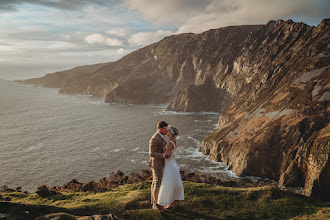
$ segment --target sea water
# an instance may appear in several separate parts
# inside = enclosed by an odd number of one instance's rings
[[[6,185],[12,188],[20,186],[30,192],[34,192],[38,186],[45,184],[49,186],[61,185],[73,179],[84,182],[93,180],[97,181],[104,177],[108,177],[109,173],[121,170],[127,174],[144,169],[149,169],[148,164],[149,159],[148,148],[149,140],[156,131],[157,122],[163,120],[179,129],[177,144],[177,161],[180,169],[189,172],[202,172],[215,175],[221,178],[228,179],[236,178],[232,172],[228,171],[226,165],[210,160],[198,150],[203,139],[215,129],[220,115],[216,113],[189,113],[165,111],[166,105],[136,105],[113,103],[106,103],[101,99],[80,95],[70,95],[60,94],[57,89],[52,89],[20,84],[13,81],[0,80],[0,186]]]

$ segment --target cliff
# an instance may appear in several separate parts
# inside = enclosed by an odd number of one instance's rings
[[[250,35],[239,57],[233,61],[234,67],[229,77],[236,77],[233,88],[240,88],[236,95],[232,95],[229,103],[221,113],[217,130],[204,139],[200,149],[203,153],[208,154],[211,159],[225,162],[238,176],[257,176],[274,179],[284,186],[301,186],[306,195],[313,195],[324,200],[330,200],[330,178],[329,155],[330,151],[329,102],[330,98],[329,31],[329,20],[325,20],[317,27],[310,27],[305,24],[279,20],[268,24],[269,31],[261,29]]]
[[[70,80],[61,80],[57,85],[63,93],[83,94],[104,97],[106,102],[122,102],[140,104],[168,104],[167,110],[188,111],[215,111],[221,113],[217,129],[203,141],[200,150],[214,160],[224,162],[239,176],[259,176],[274,179],[286,186],[302,186],[306,195],[314,195],[323,199],[330,198],[329,186],[330,182],[329,156],[330,152],[329,105],[330,93],[329,78],[330,68],[329,19],[325,19],[316,27],[290,21],[277,20],[269,22],[265,25],[251,25],[228,27],[206,31],[200,34],[183,34],[167,37],[160,41],[133,52],[116,62],[104,64],[93,71],[84,71],[80,74],[65,73]],[[45,85],[52,80],[50,75],[40,79],[41,85]]]
[[[252,25],[250,26],[243,26],[229,27],[212,30],[199,34],[183,34],[167,37],[161,41],[138,50],[113,63],[101,64],[95,67],[94,71],[90,69],[86,71],[86,66],[78,67],[74,69],[52,74],[48,74],[44,77],[25,81],[27,83],[51,87],[59,87],[61,93],[91,95],[99,97],[105,97],[105,102],[121,102],[139,104],[170,104],[169,109],[184,111],[220,111],[228,102],[231,94],[224,88],[220,88],[219,79],[213,78],[218,76],[220,71],[227,70],[232,68],[232,61],[239,53],[244,42],[251,32],[259,28],[263,27],[263,25]],[[211,96],[203,102],[206,105],[200,105],[198,100],[195,101],[195,94],[201,98],[207,94]],[[82,74],[77,74],[78,69]],[[190,101],[185,101],[187,97]]]

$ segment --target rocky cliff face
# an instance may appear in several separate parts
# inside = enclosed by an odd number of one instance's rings
[[[279,181],[284,186],[303,186],[305,194],[330,198],[329,189],[329,158],[330,148],[329,113],[330,87],[329,83],[330,67],[329,61],[330,41],[329,19],[325,19],[316,27],[284,20],[272,21],[265,25],[236,26],[210,30],[200,34],[183,34],[167,37],[161,41],[138,50],[113,63],[101,64],[92,71],[81,70],[82,74],[62,73],[60,79],[50,74],[39,80],[42,85],[51,84],[54,77],[59,83],[55,85],[61,88],[60,92],[83,94],[105,97],[106,102],[121,102],[141,104],[168,104],[167,110],[190,111],[216,111],[221,113],[218,129],[205,138],[199,150],[208,155],[211,159],[224,162],[238,175],[243,176],[248,175],[266,177]]]
[[[330,170],[329,165],[330,143],[329,111],[330,89],[330,39],[329,20],[325,20],[317,27],[310,27],[300,23],[279,21],[270,23],[262,31],[262,28],[251,34],[247,40],[240,56],[234,62],[234,68],[228,77],[237,77],[232,88],[240,88],[237,93],[232,93],[231,100],[221,113],[218,129],[204,139],[200,149],[203,153],[208,154],[211,159],[225,162],[238,176],[257,176],[271,178],[286,186],[302,186],[305,195],[313,195],[328,201],[330,197]],[[221,82],[227,81],[222,78]]]
[[[120,102],[140,104],[170,104],[168,109],[184,111],[220,111],[228,102],[232,92],[235,92],[236,88],[221,88],[218,77],[221,71],[226,71],[222,74],[228,74],[233,67],[232,60],[238,56],[247,37],[254,31],[265,26],[261,25],[245,26],[229,27],[208,31],[201,34],[183,34],[167,37],[161,41],[133,52],[114,63],[101,64],[93,71],[86,71],[84,66],[78,67],[82,74],[74,74],[71,70],[53,74],[49,74],[42,78],[25,81],[28,83],[38,84],[46,86],[59,87],[62,93],[91,95],[99,97],[105,97],[105,102]],[[204,105],[199,105],[199,100],[194,100],[196,95],[202,99],[207,94],[211,95],[203,101]],[[55,83],[60,78],[60,83]]]

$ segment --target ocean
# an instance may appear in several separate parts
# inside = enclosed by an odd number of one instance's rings
[[[60,94],[57,89],[52,89],[20,84],[14,81],[0,80],[0,186],[6,185],[11,188],[21,187],[30,192],[34,192],[38,186],[45,184],[49,186],[61,185],[75,178],[80,182],[97,181],[104,177],[108,177],[110,173],[120,170],[127,174],[149,168],[148,142],[151,137],[156,131],[157,122],[163,120],[179,129],[179,136],[177,140],[177,162],[181,170],[188,172],[202,172],[214,175],[224,179],[236,179],[237,177],[229,170],[225,164],[212,161],[198,151],[201,141],[216,128],[219,117],[218,113],[189,113],[165,111],[166,105],[137,105],[114,103],[106,103],[101,99],[89,96]]]

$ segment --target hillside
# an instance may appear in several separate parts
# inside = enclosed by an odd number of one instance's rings
[[[185,196],[185,200],[180,202],[176,210],[172,211],[159,211],[150,209],[150,181],[146,181],[138,183],[123,185],[108,191],[99,193],[89,192],[64,192],[49,196],[43,197],[36,194],[26,194],[17,192],[7,193],[0,193],[0,213],[5,215],[5,219],[90,219],[85,216],[101,215],[108,216],[108,219],[210,219],[289,219],[295,217],[299,219],[309,218],[308,219],[326,218],[330,217],[329,207],[323,203],[318,202],[306,197],[291,193],[273,186],[268,186],[253,188],[237,188],[218,186],[214,186],[202,183],[198,183],[184,182]],[[91,219],[98,219],[95,216]]]

